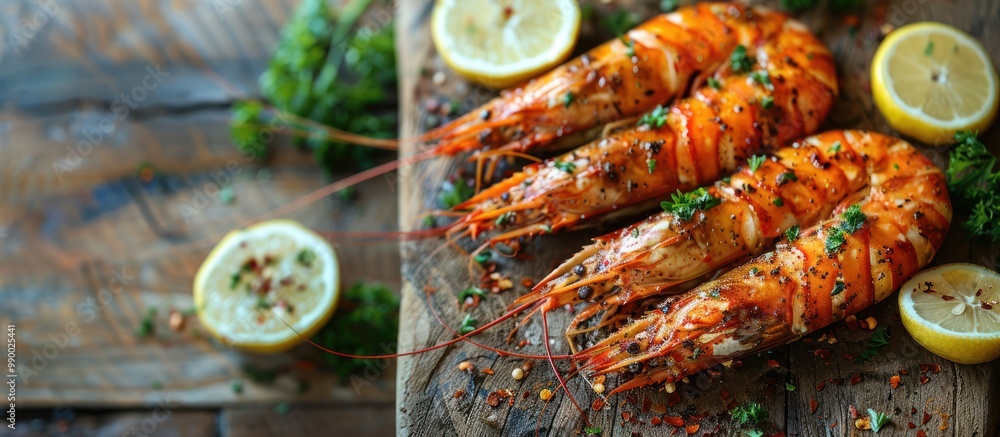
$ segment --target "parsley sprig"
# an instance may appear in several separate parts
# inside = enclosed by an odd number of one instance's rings
[[[889,344],[889,340],[890,336],[884,326],[878,326],[870,339],[865,351],[862,351],[855,360],[855,364],[859,364],[871,361],[877,354],[880,348]]]
[[[825,243],[825,249],[826,253],[831,254],[836,253],[846,241],[846,234],[852,234],[861,228],[867,219],[867,217],[861,210],[859,204],[855,204],[846,209],[841,215],[841,222],[835,226],[831,227],[827,229],[827,237]]]
[[[751,71],[752,67],[752,61],[748,56],[746,47],[742,45],[738,45],[730,56],[730,69],[736,73],[747,73]]]
[[[640,119],[638,123],[641,126],[647,126],[655,128],[661,127],[666,123],[667,111],[662,105],[659,105],[648,113],[644,114]]]
[[[661,201],[661,206],[665,212],[674,214],[682,220],[686,221],[692,218],[696,210],[700,210],[704,211],[721,204],[721,199],[714,197],[703,186],[697,189],[683,194],[680,190],[671,195],[671,200]]]
[[[875,411],[874,409],[869,408],[867,411],[869,415],[870,419],[871,427],[874,433],[878,433],[882,428],[891,422],[891,417],[884,413]]]
[[[977,132],[966,131],[955,134],[954,138],[959,144],[949,152],[949,165],[946,171],[949,191],[956,204],[972,212],[963,225],[974,235],[989,237],[994,241],[1000,241],[1000,171],[994,172],[997,160],[977,138]]]

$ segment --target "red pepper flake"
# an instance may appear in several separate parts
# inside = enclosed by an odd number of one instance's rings
[[[979,289],[978,289],[975,295],[977,298],[981,296],[983,291],[981,288]]]
[[[530,289],[534,286],[534,282],[532,278],[528,277],[526,277],[521,280],[521,285],[525,287]]]
[[[594,411],[600,411],[603,407],[605,404],[604,398],[598,397],[593,402],[591,406]]]
[[[815,356],[819,357],[824,360],[828,360],[829,359],[831,355],[831,351],[829,349],[821,348],[820,349],[816,349],[814,352],[814,356]]]
[[[495,372],[490,368],[486,368],[482,370],[482,374],[483,373],[487,375],[494,375]]]
[[[906,369],[901,369],[897,372],[901,375],[905,376],[909,374],[910,372]]]
[[[820,381],[816,386],[816,391],[819,391],[817,392],[824,390],[824,389],[826,385],[826,381]]]
[[[953,296],[949,295],[942,295],[941,298],[946,301],[953,301],[955,298]]]
[[[776,361],[772,359],[769,359],[767,362],[768,367],[775,368],[779,367],[779,363]]]
[[[981,308],[985,310],[992,310],[993,308],[993,306],[991,304],[984,301],[981,301]]]
[[[734,401],[731,401],[724,407],[728,410],[732,410],[736,408],[739,404],[736,400],[732,400]]]
[[[465,391],[463,390],[455,390],[455,392],[453,394],[454,398],[458,398],[462,397],[465,393]]]
[[[627,411],[622,411],[621,414],[622,420],[625,422],[629,422],[631,418],[631,413]]]
[[[911,407],[911,415],[914,414],[916,414],[917,410],[915,407]]]
[[[818,408],[818,403],[815,398],[816,397],[811,397],[810,402],[810,410],[812,414],[815,414]]]
[[[644,413],[648,413],[650,410],[652,402],[651,401],[649,397],[644,397],[642,401],[641,410]]]
[[[916,425],[912,422],[907,422],[907,428],[910,429],[915,429],[916,427]]]
[[[525,339],[523,339],[519,341],[516,347],[519,349],[522,348],[527,345],[527,340]]]
[[[890,385],[892,389],[897,389],[900,383],[901,378],[897,375],[894,375],[890,377]]]
[[[947,414],[941,414],[940,416],[942,420],[942,422],[938,429],[941,431],[945,431],[948,427],[948,421],[950,416]]]
[[[688,435],[691,435],[697,433],[700,428],[700,424],[691,424],[686,426],[685,430]]]
[[[861,416],[860,415],[855,406],[851,405],[849,405],[849,413],[852,419],[857,419]]]
[[[638,400],[637,399],[634,395],[630,394],[625,396],[625,401],[631,405],[635,405],[636,404]]]
[[[661,414],[666,413],[667,409],[667,408],[666,404],[661,404],[660,403],[652,405],[651,410],[655,413]]]
[[[653,416],[650,420],[650,424],[654,426],[656,426],[660,425],[662,421],[661,420],[659,416]]]
[[[861,374],[856,374],[852,376],[851,375],[850,382],[851,385],[855,385],[861,382],[863,378]]]
[[[680,392],[676,391],[675,392],[670,394],[668,397],[667,404],[671,407],[676,405],[681,402],[682,398],[680,394]]]
[[[928,383],[930,380],[930,378],[924,375],[921,375],[919,379],[920,379],[921,386],[922,385]]]
[[[527,390],[523,393],[522,398],[525,399],[526,399],[530,397],[531,396],[531,392],[528,390]]]
[[[923,412],[922,425],[926,425],[931,419],[931,417],[925,410],[924,414]]]
[[[916,437],[926,437],[926,432],[925,434],[924,430],[917,430]]]
[[[500,397],[498,393],[496,392],[493,392],[489,393],[486,399],[487,404],[494,408],[498,406],[500,402]]]
[[[740,369],[742,366],[743,365],[742,360],[736,360],[732,362],[731,368],[736,369]]]
[[[666,423],[676,427],[680,427],[684,426],[684,421],[682,417],[676,416],[664,416],[662,420]]]
[[[935,374],[939,373],[941,369],[940,365],[934,364],[920,364],[920,371],[921,373],[925,373],[929,371]]]
[[[723,388],[720,393],[720,397],[722,401],[726,401],[731,397],[730,393],[727,389]]]

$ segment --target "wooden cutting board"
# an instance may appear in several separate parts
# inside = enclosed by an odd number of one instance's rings
[[[569,381],[571,391],[606,435],[661,435],[688,432],[666,424],[650,425],[653,415],[683,416],[689,424],[699,424],[696,434],[734,435],[725,405],[731,402],[757,401],[768,407],[771,423],[788,435],[865,435],[854,428],[849,406],[888,412],[894,423],[879,435],[913,435],[921,428],[927,435],[992,436],[1000,432],[1000,371],[996,363],[974,366],[956,365],[931,354],[916,344],[900,324],[894,297],[861,314],[875,317],[880,325],[889,326],[892,341],[869,363],[858,365],[843,355],[860,353],[872,334],[838,323],[791,345],[744,359],[740,369],[717,367],[693,376],[671,396],[653,386],[614,396],[598,413],[590,410],[595,394],[579,379]],[[397,380],[397,432],[402,435],[559,435],[574,435],[584,428],[580,415],[562,392],[547,404],[538,399],[540,388],[556,386],[552,371],[540,361],[523,381],[514,381],[509,373],[524,360],[502,357],[466,343],[399,360]],[[859,128],[894,134],[873,106],[867,81],[869,63],[878,40],[880,23],[896,25],[931,19],[965,29],[981,40],[996,61],[1000,59],[1000,3],[969,0],[898,0],[867,3],[856,30],[821,6],[800,16],[835,52],[842,92],[824,129]],[[437,344],[453,337],[431,317],[425,287],[437,289],[430,298],[445,322],[457,328],[465,314],[456,303],[460,291],[479,282],[467,272],[468,257],[450,247],[433,253],[444,241],[432,239],[402,245],[404,292],[398,350],[406,351]],[[432,0],[402,2],[397,23],[400,60],[403,136],[419,133],[429,124],[429,100],[460,102],[466,112],[495,94],[469,84],[447,71],[433,47],[428,27]],[[534,259],[502,261],[500,271],[515,281],[515,289],[488,296],[472,313],[481,325],[503,313],[508,304],[527,289],[519,284],[523,277],[539,279],[588,240],[611,227],[535,238],[524,250]],[[439,159],[404,169],[400,174],[400,224],[405,229],[417,228],[421,214],[435,207],[434,200],[443,182],[460,163],[458,159]],[[936,263],[967,261],[998,268],[1000,247],[973,240],[957,225],[965,216],[958,214],[950,237],[936,258]],[[578,52],[603,41],[595,35],[607,11],[618,6],[596,4],[585,24]],[[549,320],[554,354],[569,350],[561,333],[568,319],[566,311],[555,311]],[[530,340],[522,352],[543,354],[540,323],[535,321],[516,337]],[[486,345],[514,349],[503,341],[512,324],[508,323],[475,338]],[[486,395],[502,388],[516,393],[513,405],[488,406]],[[495,371],[495,375],[467,375],[456,368],[463,360]],[[926,372],[928,381],[921,383],[921,364],[940,365],[940,373]],[[999,152],[1000,129],[994,128],[985,139]],[[890,390],[889,378],[906,371],[899,389]],[[628,9],[645,18],[657,12],[649,6]],[[939,150],[924,149],[941,166],[947,157]],[[816,356],[818,348],[830,350],[829,360]],[[836,344],[817,341],[823,336],[837,338]],[[561,363],[561,373],[568,374],[568,363]],[[705,415],[700,421],[689,420],[691,415]],[[413,145],[403,155],[417,152]],[[925,411],[931,419],[922,424]],[[788,392],[786,381],[796,387]],[[906,428],[911,421],[918,429]]]

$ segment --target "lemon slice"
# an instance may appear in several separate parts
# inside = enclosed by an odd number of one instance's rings
[[[993,271],[977,265],[962,263],[944,265],[918,273],[901,287],[899,298],[899,304],[902,322],[907,330],[919,344],[935,354],[956,363],[971,364],[983,363],[1000,357],[1000,281],[1000,275]]]
[[[447,65],[466,78],[493,88],[505,88],[535,76],[563,62],[571,53],[578,35],[581,16],[576,0],[438,0],[434,8],[431,22],[432,36],[435,46]]]
[[[979,41],[959,29],[939,23],[921,22],[900,27],[891,33],[876,50],[871,67],[871,79],[874,101],[891,126],[900,132],[932,145],[944,145],[952,143],[953,133],[963,130],[985,130],[995,117],[998,106],[998,82],[997,73],[989,56]]]
[[[195,303],[201,324],[222,342],[248,351],[268,353],[286,350],[312,335],[328,321],[335,308],[339,293],[339,275],[337,258],[329,244],[320,236],[296,222],[288,220],[273,220],[230,232],[211,251],[197,272],[193,286]]]

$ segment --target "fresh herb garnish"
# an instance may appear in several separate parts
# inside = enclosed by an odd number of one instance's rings
[[[661,202],[662,209],[666,212],[674,214],[680,219],[685,221],[690,220],[696,210],[700,210],[704,211],[720,204],[722,200],[713,196],[703,187],[683,194],[680,190],[671,195],[671,200]]]
[[[474,260],[481,265],[485,263],[490,259],[492,255],[490,249],[486,249],[474,255]]]
[[[890,336],[888,335],[887,330],[884,326],[877,327],[869,341],[866,350],[861,352],[854,362],[858,364],[871,361],[878,352],[881,347],[888,345]]]
[[[474,194],[475,189],[467,183],[465,179],[459,177],[452,183],[444,183],[437,199],[439,204],[446,209],[451,209],[469,199]]]
[[[749,77],[756,83],[770,88],[774,87],[770,79],[769,74],[766,70],[758,70],[751,73]]]
[[[783,173],[778,176],[777,183],[782,186],[790,181],[798,181],[797,177],[793,171],[788,171]]]
[[[655,159],[649,158],[651,159],[647,159],[646,164],[647,162],[648,172],[649,174],[653,174],[656,167],[656,163]]]
[[[977,133],[970,131],[956,133],[954,138],[959,144],[949,152],[949,165],[946,171],[949,191],[956,204],[972,213],[962,225],[974,235],[990,237],[994,242],[1000,241],[1000,172],[993,172],[997,160],[976,137]]]
[[[575,95],[571,92],[567,92],[563,97],[563,101],[564,107],[568,107],[573,103],[575,99]]]
[[[861,210],[859,204],[854,204],[846,209],[841,215],[843,220],[839,226],[847,233],[852,234],[862,227],[867,218],[867,217]]]
[[[513,220],[515,216],[515,211],[506,211],[497,217],[494,223],[497,226],[501,226]]]
[[[932,56],[934,48],[934,42],[932,41],[928,41],[925,47],[924,51],[924,55],[927,56]]]
[[[619,37],[622,42],[625,46],[626,50],[625,52],[628,57],[631,58],[635,56],[635,52],[634,41],[625,37],[624,35]]]
[[[273,307],[275,305],[264,296],[259,296],[255,304],[255,308],[259,310],[267,310]]]
[[[312,339],[317,344],[327,348],[356,355],[375,355],[395,352],[395,346],[388,350],[386,345],[393,345],[397,338],[399,297],[388,288],[378,283],[355,283],[343,295],[335,313],[330,320]],[[372,365],[369,360],[344,358],[324,353],[326,363],[342,378],[361,372]]]
[[[840,280],[836,280],[833,290],[831,292],[831,297],[834,296],[841,294],[846,288],[846,283]]]
[[[632,237],[636,238],[639,237],[640,233],[638,229],[639,228],[633,228],[631,231],[631,233]]]
[[[241,277],[242,271],[236,271],[238,272],[232,274],[231,276],[230,287],[231,290],[236,288],[239,284],[241,280]]]
[[[468,287],[460,293],[458,299],[459,303],[464,302],[467,297],[475,296],[479,296],[481,298],[485,298],[486,294],[485,291],[477,287]]]
[[[154,323],[154,318],[157,312],[156,308],[151,307],[147,309],[146,315],[141,319],[139,328],[137,328],[137,335],[140,337],[147,337],[153,335],[155,330]]]
[[[719,81],[712,77],[708,77],[707,80],[707,84],[712,88],[718,90],[721,88],[721,83],[720,85]]]
[[[574,163],[570,161],[560,161],[553,164],[558,169],[571,174],[575,171],[576,167]]]
[[[762,108],[766,110],[768,110],[772,108],[774,104],[774,98],[771,96],[765,96],[765,97],[761,99],[760,103]]]
[[[877,434],[883,427],[891,422],[891,417],[886,414],[878,412],[870,408],[867,411],[871,420],[870,421],[872,430]]]
[[[827,254],[833,254],[840,250],[841,247],[846,241],[842,228],[836,227],[830,227],[827,231],[827,236],[824,247]]]
[[[796,388],[796,386],[788,382],[786,382],[785,385],[786,390],[791,392],[792,390],[793,392]]]
[[[769,416],[769,414],[760,403],[750,402],[738,406],[729,412],[732,418],[740,425],[757,425],[767,420]]]
[[[772,202],[775,206],[780,207],[784,206],[784,202],[782,198],[778,197],[775,197]]]
[[[466,314],[460,326],[459,332],[462,334],[467,334],[476,330],[477,320],[472,318],[471,314]]]
[[[397,119],[394,26],[390,23],[377,28],[355,26],[371,4],[372,0],[350,0],[339,10],[331,10],[326,0],[305,0],[282,31],[282,38],[259,81],[260,93],[265,101],[241,101],[234,105],[231,123],[231,135],[238,148],[255,156],[265,156],[269,139],[282,131],[294,135],[296,145],[312,151],[317,161],[329,172],[369,167],[375,163],[377,150],[334,140],[322,129],[326,126],[369,137],[391,138],[395,135]]]
[[[748,158],[748,162],[751,173],[755,172],[765,161],[767,157],[764,155],[755,155]]]
[[[840,141],[835,141],[828,150],[828,153],[836,153],[840,151],[842,147],[842,145]]]
[[[752,62],[748,57],[746,48],[742,45],[738,45],[730,56],[730,69],[736,73],[746,73],[751,71],[752,67]]]
[[[643,115],[640,119],[638,123],[641,126],[648,126],[656,128],[661,127],[666,123],[667,111],[662,105],[659,105],[650,112]]]
[[[296,257],[297,262],[308,267],[316,260],[317,256],[312,250],[308,249],[303,249],[299,251]]]
[[[588,436],[600,435],[602,433],[602,429],[597,426],[589,425],[584,428],[584,430]]]
[[[789,242],[795,241],[799,238],[800,230],[800,225],[794,225],[788,229],[784,233]]]
[[[611,13],[606,16],[603,25],[614,35],[622,35],[638,24],[638,20],[627,10],[623,8],[620,8]]]
[[[235,379],[231,381],[231,391],[236,394],[239,394],[243,392],[244,384],[242,380]]]
[[[746,437],[763,437],[764,433],[761,431],[757,429],[749,429],[751,430],[747,430],[743,431]]]

